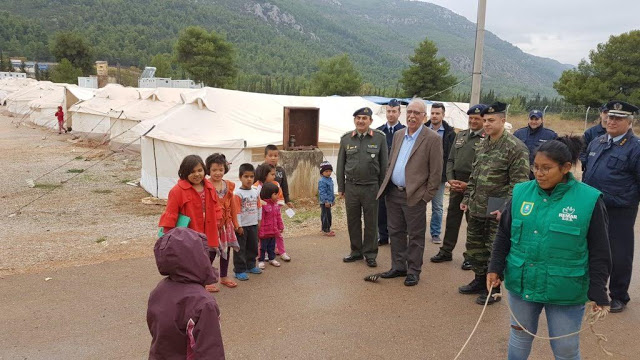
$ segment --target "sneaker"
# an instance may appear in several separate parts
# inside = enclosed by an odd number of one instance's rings
[[[280,267],[281,265],[278,261],[274,259],[275,260],[270,260],[269,262],[272,266],[276,267]]]
[[[242,281],[249,280],[249,278],[247,274],[243,272],[244,273],[235,273],[235,276],[237,279]]]
[[[258,264],[258,268],[262,270],[262,269],[266,269],[264,268],[266,267],[264,262],[262,261],[261,260]]]
[[[431,242],[434,244],[441,244],[442,242],[442,241],[439,235],[435,235],[437,236],[432,236]]]
[[[291,257],[285,252],[284,254],[283,252],[280,256],[282,260],[287,262],[291,261]]]
[[[255,267],[253,268],[248,270],[247,272],[253,274],[261,274],[262,272],[261,268],[257,267]]]

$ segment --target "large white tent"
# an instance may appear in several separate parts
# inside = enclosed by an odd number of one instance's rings
[[[35,86],[38,82],[36,80],[28,78],[6,78],[1,80],[0,81],[0,104],[4,104],[4,102],[10,94],[27,87]]]
[[[142,161],[141,186],[150,193],[161,198],[166,198],[170,189],[177,181],[177,170],[183,158],[190,154],[198,154],[204,158],[215,152],[223,152],[232,163],[230,174],[236,174],[240,164],[247,162],[255,164],[262,161],[263,148],[268,144],[282,145],[283,117],[284,107],[312,107],[319,108],[319,146],[327,159],[335,164],[340,136],[353,128],[353,110],[369,105],[377,114],[381,106],[359,97],[303,97],[261,94],[211,88],[206,88],[183,95],[183,103],[173,108],[161,116],[141,123],[131,130],[142,136],[141,147]],[[386,120],[375,114],[373,126],[379,126]]]
[[[30,104],[33,101],[41,98],[50,96],[50,94],[61,88],[65,84],[57,84],[47,81],[42,81],[29,84],[29,82],[25,82],[26,85],[8,95],[6,99],[7,107],[8,111],[15,115],[28,116],[26,115],[31,113]]]
[[[29,114],[30,121],[37,125],[54,129],[58,129],[57,120],[55,116],[58,106],[64,106],[64,97],[65,89],[64,84],[60,85],[55,84],[58,86],[53,86],[39,98],[32,101],[28,104],[30,109]]]
[[[140,96],[137,88],[124,87],[116,84],[109,84],[103,88],[96,91],[95,96],[88,100],[77,103],[69,108],[73,121],[73,131],[91,136],[103,136],[110,132],[111,124],[110,119],[113,111],[117,111],[122,108],[128,103],[138,100]]]

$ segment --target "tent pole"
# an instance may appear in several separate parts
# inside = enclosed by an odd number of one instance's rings
[[[156,197],[159,197],[159,185],[158,178],[157,161],[155,145],[155,139],[152,139],[153,150],[154,158],[155,177],[156,179]]]

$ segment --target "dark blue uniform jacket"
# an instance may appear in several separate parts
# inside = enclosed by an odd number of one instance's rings
[[[389,131],[387,123],[386,123],[376,129],[379,130],[385,133],[388,147],[388,151],[389,153],[392,145],[393,136]],[[394,133],[406,127],[406,126],[398,122],[393,128]]]
[[[514,132],[514,136],[521,140],[527,147],[529,151],[529,161],[531,166],[533,165],[535,153],[536,149],[542,144],[547,141],[556,139],[559,136],[553,130],[546,128],[542,125],[536,129],[532,129],[528,126],[519,129]]]
[[[621,139],[611,144],[608,143],[608,134],[602,135],[591,142],[587,148],[586,171],[583,176],[583,182],[594,187],[603,193],[605,205],[609,207],[631,208],[637,207],[640,200],[640,140],[630,129]]]
[[[581,153],[579,158],[582,164],[582,169],[584,173],[585,170],[585,165],[587,158],[587,148],[590,143],[595,139],[602,135],[606,134],[606,129],[602,126],[600,122],[598,124],[586,130],[584,133],[585,149]]]

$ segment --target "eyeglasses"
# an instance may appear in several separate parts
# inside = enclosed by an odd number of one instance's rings
[[[426,114],[426,112],[417,111],[413,110],[407,110],[406,112],[407,116],[413,115]]]
[[[550,170],[554,168],[555,167],[539,167],[535,166],[532,168],[532,172],[535,173],[540,173],[541,175],[545,175],[549,173]]]

